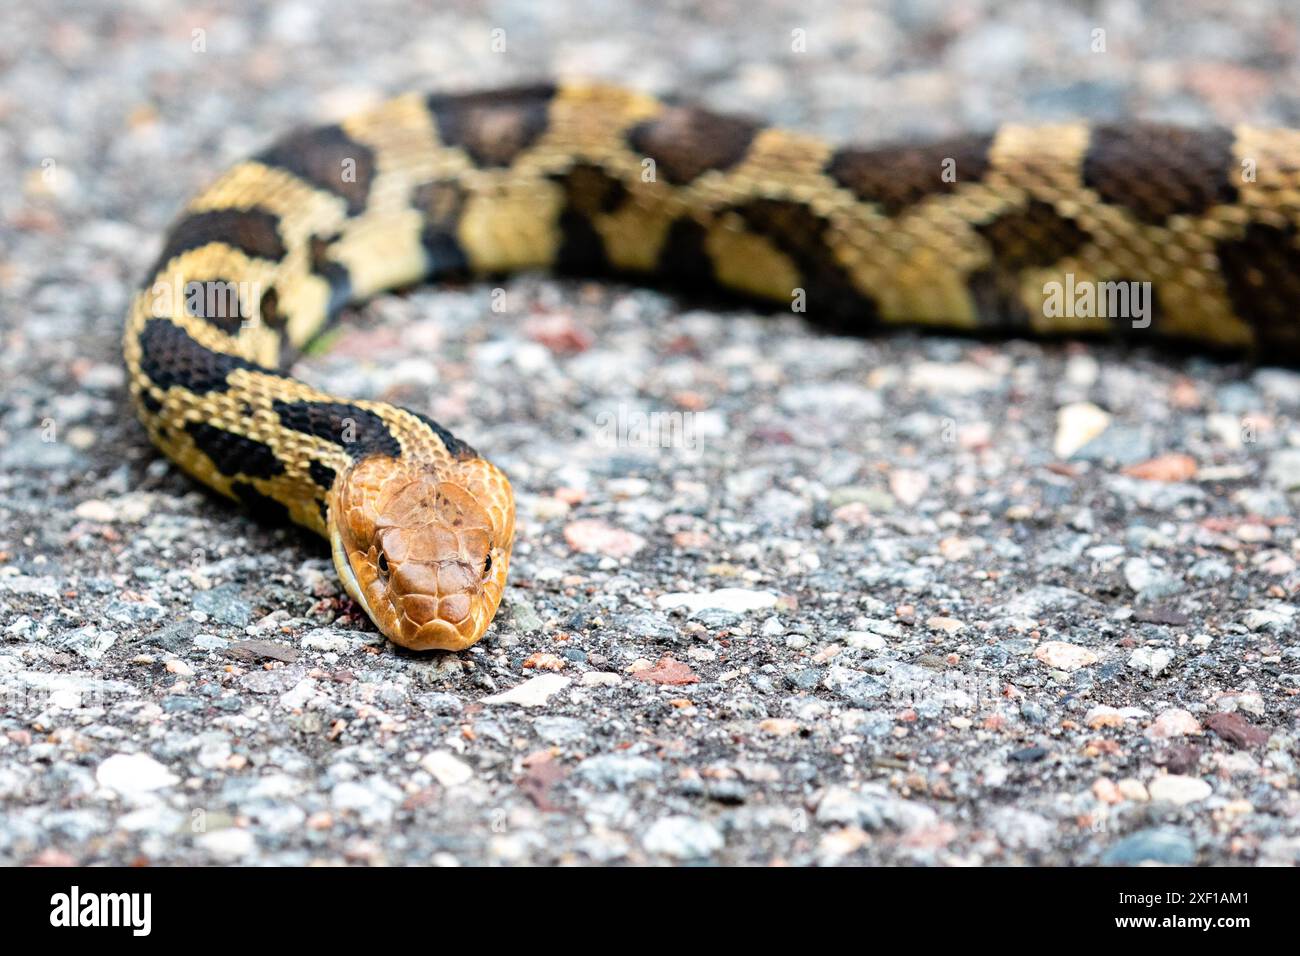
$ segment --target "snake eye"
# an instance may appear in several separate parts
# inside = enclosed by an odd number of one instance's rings
[[[485,576],[491,572],[492,566],[492,557],[490,553],[489,553],[486,558],[483,570],[483,575]]]
[[[381,575],[387,578],[390,571],[389,563],[386,554],[382,551],[380,551],[377,562],[378,569]]]

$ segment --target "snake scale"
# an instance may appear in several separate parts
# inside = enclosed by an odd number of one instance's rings
[[[483,636],[503,596],[514,531],[514,503],[507,478],[472,448],[426,416],[385,403],[331,396],[290,377],[287,368],[351,301],[424,280],[538,268],[674,282],[787,306],[798,300],[808,320],[854,334],[901,322],[973,331],[1069,334],[1121,331],[1294,362],[1300,348],[1300,131],[1254,128],[1192,130],[1154,124],[1020,126],[923,145],[842,147],[744,119],[600,85],[551,85],[471,94],[402,96],[340,123],[295,132],[228,171],[187,205],[130,307],[123,344],[134,403],[153,443],[196,479],[262,513],[290,519],[328,538],[345,589],[390,640],[410,648],[464,649]],[[1154,308],[1146,324],[1043,307],[1046,286],[1067,276],[1077,283],[1150,283]]]

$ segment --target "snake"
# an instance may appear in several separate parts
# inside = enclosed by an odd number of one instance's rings
[[[1291,362],[1300,354],[1300,131],[1252,126],[1191,128],[1150,122],[1014,124],[933,141],[840,145],[743,117],[600,83],[549,83],[486,91],[400,95],[337,123],[301,128],[226,171],[184,207],[128,309],[123,345],[132,402],[152,442],[184,472],[262,517],[296,523],[326,538],[343,587],[385,637],[410,650],[464,650],[485,635],[503,598],[515,532],[515,503],[507,476],[466,442],[419,410],[321,392],[289,374],[296,358],[333,328],[349,305],[389,289],[538,269],[700,290],[800,313],[808,323],[855,336],[905,324],[972,334],[1117,335]],[[1150,290],[1143,319],[1095,304],[1128,288]],[[1046,301],[1058,288],[1103,290],[1088,308]]]

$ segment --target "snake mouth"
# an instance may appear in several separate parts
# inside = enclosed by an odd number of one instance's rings
[[[328,521],[329,534],[333,563],[347,593],[365,612],[372,621],[378,620],[365,598],[347,556],[347,552],[337,521]]]

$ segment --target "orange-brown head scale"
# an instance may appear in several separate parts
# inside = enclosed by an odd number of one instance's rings
[[[375,455],[356,462],[338,477],[330,494],[328,523],[335,566],[347,589],[389,640],[412,649],[462,650],[480,640],[495,614],[505,587],[514,527],[513,497],[506,477],[490,463],[477,458],[457,462],[452,469],[406,459]]]

